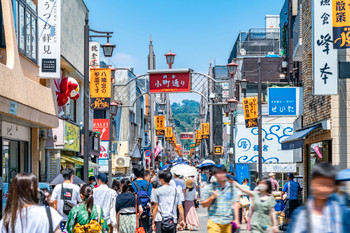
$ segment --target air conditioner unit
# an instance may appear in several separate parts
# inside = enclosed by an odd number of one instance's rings
[[[116,167],[120,168],[121,167],[129,167],[130,165],[130,157],[116,157]]]

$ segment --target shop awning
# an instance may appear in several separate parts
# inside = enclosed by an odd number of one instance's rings
[[[304,140],[306,136],[312,132],[312,131],[321,126],[321,124],[318,124],[318,125],[308,128],[298,131],[293,134],[280,143],[282,143],[282,150],[289,150],[293,149],[302,148],[304,145]]]
[[[84,164],[84,160],[80,158],[76,157],[67,156],[65,155],[61,155],[61,159],[65,160],[72,163],[83,166]],[[89,167],[99,167],[99,165],[90,161],[89,163]]]

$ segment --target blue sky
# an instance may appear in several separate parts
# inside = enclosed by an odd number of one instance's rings
[[[108,60],[118,67],[134,67],[135,74],[142,74],[147,72],[147,61],[149,38],[152,33],[157,69],[167,68],[164,54],[170,50],[177,54],[173,68],[191,68],[198,72],[207,73],[210,59],[218,65],[227,63],[227,59],[239,32],[254,28],[265,28],[265,14],[279,14],[285,0],[171,0],[84,0],[90,12],[90,27],[95,30],[115,32],[110,42],[118,45],[113,57]],[[105,44],[105,39],[100,41]]]

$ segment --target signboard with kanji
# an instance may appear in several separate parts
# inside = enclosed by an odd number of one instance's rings
[[[111,98],[111,69],[100,68],[96,68],[94,69],[90,69],[90,78],[91,76],[90,85],[90,92],[91,98]]]
[[[181,133],[181,139],[184,140],[193,140],[193,135],[194,137],[193,133],[189,132],[185,133]]]
[[[109,119],[93,119],[93,131],[98,132],[100,132],[100,137],[101,141],[108,141],[109,139]]]
[[[330,40],[329,42],[333,42],[334,49],[343,49],[350,48],[350,29],[349,31],[350,25],[350,0],[332,0],[332,4],[333,32],[333,41]],[[325,22],[331,22],[330,19],[330,15],[324,14],[326,15],[322,15]]]
[[[158,136],[164,136],[165,134],[165,116],[155,116],[155,120],[156,134]]]
[[[270,116],[299,116],[303,114],[302,88],[298,87],[269,87],[268,90],[268,107]]]
[[[99,42],[89,42],[89,64],[90,68],[98,68],[100,64],[100,46]]]
[[[39,34],[38,43],[38,64],[40,68],[39,71],[39,76],[45,78],[60,78],[60,62],[61,28],[61,0],[52,1],[42,0],[38,0],[38,36]],[[22,24],[21,30],[30,30],[29,27]],[[26,16],[27,21],[26,24],[30,26],[30,16]]]
[[[97,109],[102,110],[111,108],[110,107],[110,98],[91,98],[91,101],[90,106],[92,109],[96,109],[97,111]]]
[[[313,52],[312,56],[313,60],[312,64],[313,68],[312,72],[313,78],[313,95],[336,95],[338,92],[338,52],[335,48],[342,45],[344,43],[342,39],[336,38],[333,34],[333,26],[342,25],[346,20],[346,15],[341,6],[336,3],[346,2],[343,0],[334,1],[330,0],[313,0],[313,23],[312,27],[313,31]],[[337,17],[333,19],[332,4],[333,2],[333,11],[336,11],[335,16]],[[349,6],[344,6],[344,10]],[[337,28],[336,33],[340,31]],[[334,40],[334,49],[332,46]]]
[[[245,120],[246,128],[256,127],[258,125],[257,120],[258,115],[257,104],[258,102],[257,97],[254,97],[250,98],[243,98],[243,107]]]
[[[77,152],[81,151],[80,150],[80,131],[79,127],[70,123],[66,121],[64,121],[64,135],[65,149]]]
[[[166,127],[165,132],[165,137],[166,141],[171,141],[172,137],[173,132],[172,134],[172,132],[173,128],[171,127]]]
[[[201,123],[202,139],[209,139],[209,135],[210,129],[209,123]]]
[[[149,76],[150,93],[157,93],[178,92],[190,92],[191,88],[191,76],[189,71],[182,72],[178,73],[179,72],[174,72],[168,71],[170,72],[158,73],[150,73]]]
[[[223,147],[221,146],[214,146],[214,153],[213,151],[214,155],[222,155],[223,153]]]

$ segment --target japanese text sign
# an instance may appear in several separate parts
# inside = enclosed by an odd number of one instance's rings
[[[332,14],[333,20],[333,35],[334,49],[343,49],[350,48],[350,0],[332,0],[333,16]]]
[[[191,87],[191,83],[190,72],[178,73],[174,73],[169,72],[165,73],[150,73],[149,77],[150,93],[155,93],[174,92],[190,92]]]
[[[164,136],[165,134],[165,116],[155,116],[155,121],[156,131],[156,135],[159,136]]]
[[[257,101],[258,103],[257,97],[254,97],[250,98],[243,98],[243,107],[244,113],[246,128],[255,127],[258,125],[257,120],[258,114],[257,105]]]
[[[109,142],[107,141],[101,141],[100,148],[99,164],[100,166],[99,171],[102,172],[107,172],[108,170],[108,160],[109,146]]]
[[[107,69],[97,68],[95,69],[90,69],[90,78],[91,76],[90,84],[90,88],[91,98],[110,98],[111,96],[111,69]]]
[[[166,127],[165,132],[165,137],[167,141],[171,141],[173,132],[172,129],[174,128],[170,127]]]
[[[61,28],[61,0],[52,1],[44,0],[38,0],[38,5],[38,64],[40,68],[39,71],[39,76],[45,78],[60,78],[60,60]],[[20,29],[23,30],[28,30],[26,29]]]
[[[80,130],[78,126],[72,124],[65,121],[64,124],[64,131],[65,149],[74,151],[79,152],[80,150]]]
[[[109,109],[110,107],[110,98],[91,98],[90,108],[91,107],[93,109],[101,109],[99,110]]]
[[[205,139],[209,139],[209,134],[210,128],[209,123],[201,123],[202,138]]]
[[[313,95],[336,95],[338,92],[338,57],[337,50],[333,49],[331,45],[335,39],[333,36],[333,29],[332,24],[333,20],[332,7],[332,0],[314,0],[313,3],[313,55],[313,63],[312,61],[313,69],[312,73],[313,75]]]
[[[192,140],[193,138],[193,133],[181,133],[181,139],[186,140]]]
[[[281,88],[278,87],[274,88],[268,88],[268,97],[269,111],[269,115],[274,116],[297,116],[302,115],[302,89],[298,87],[289,87]]]
[[[101,141],[108,141],[109,139],[109,123],[110,123],[109,119],[93,119],[93,131],[98,132],[100,132],[100,137]]]
[[[99,42],[89,42],[89,64],[90,68],[98,68],[100,64],[100,46]]]

